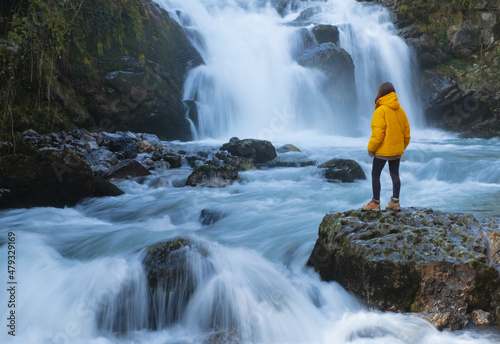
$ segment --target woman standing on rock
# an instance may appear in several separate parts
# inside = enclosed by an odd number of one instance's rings
[[[381,191],[380,176],[382,171],[387,161],[389,161],[389,170],[393,185],[393,195],[386,210],[400,210],[399,196],[401,184],[399,174],[400,159],[410,141],[410,126],[406,115],[397,98],[394,87],[390,82],[385,82],[379,86],[377,97],[375,99],[375,111],[373,115],[371,124],[372,132],[368,146],[368,156],[373,157],[372,176],[372,181],[373,199],[367,204],[362,207],[362,211],[380,211],[380,189]]]

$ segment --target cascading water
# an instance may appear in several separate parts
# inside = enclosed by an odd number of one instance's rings
[[[409,315],[370,311],[336,283],[323,283],[315,272],[305,266],[316,240],[319,223],[326,212],[356,209],[369,199],[371,188],[369,179],[345,184],[327,183],[315,165],[301,168],[276,168],[240,172],[240,181],[223,189],[183,187],[191,168],[159,170],[149,177],[117,182],[126,193],[116,198],[90,198],[69,209],[41,208],[0,210],[0,267],[7,267],[7,239],[9,231],[16,234],[16,316],[16,337],[9,335],[5,326],[10,309],[4,307],[0,342],[20,344],[151,344],[209,343],[406,344],[498,344],[500,337],[495,331],[440,332],[425,320]],[[264,1],[229,1],[178,0],[159,2],[189,30],[206,63],[189,74],[186,86],[186,99],[196,99],[200,111],[200,137],[221,137],[219,141],[210,140],[184,143],[163,143],[195,154],[200,150],[213,154],[227,136],[235,135],[272,138],[275,146],[291,142],[303,150],[296,154],[321,163],[338,156],[357,160],[368,176],[371,160],[366,153],[367,138],[350,138],[370,121],[376,88],[380,81],[392,80],[414,129],[420,122],[418,98],[414,92],[410,51],[394,33],[387,12],[379,6],[340,0],[297,2],[300,7],[282,18]],[[403,206],[427,207],[447,211],[471,212],[478,217],[498,215],[500,188],[500,140],[462,139],[438,131],[412,132],[412,140],[401,165]],[[332,104],[318,88],[325,75],[295,63],[305,46],[297,26],[286,25],[307,7],[315,7],[314,22],[336,24],[340,30],[340,43],[351,55],[355,63],[357,100],[350,114],[331,113]],[[143,263],[146,247],[160,241],[185,236],[200,246],[199,252],[190,251],[186,264],[189,281],[180,276],[173,289],[151,292]],[[208,209],[220,215],[215,223],[203,224],[199,214]],[[382,175],[382,199],[390,198],[390,178],[386,170]],[[0,274],[1,300],[6,306],[7,272]]]
[[[346,136],[353,136],[368,132],[374,106],[373,101],[380,83],[390,81],[394,84],[401,102],[407,113],[413,127],[421,126],[423,121],[415,79],[415,65],[412,52],[402,39],[397,36],[388,11],[379,5],[359,3],[353,0],[337,0],[300,2],[297,9],[282,18],[266,1],[190,1],[166,0],[157,2],[170,12],[186,29],[192,41],[204,59],[205,64],[192,70],[186,80],[184,97],[189,100],[195,100],[198,107],[198,127],[195,136],[199,138],[224,138],[235,136],[275,139],[284,133],[321,129],[324,133]],[[355,94],[339,94],[337,98],[351,97],[348,106],[337,106],[334,95],[324,89],[325,75],[321,71],[299,65],[296,61],[314,38],[310,32],[314,24],[330,24],[338,27],[340,34],[339,45],[351,54],[355,69]],[[300,12],[307,14],[297,19]],[[342,92],[342,84],[336,92]],[[303,34],[306,28],[310,34]]]

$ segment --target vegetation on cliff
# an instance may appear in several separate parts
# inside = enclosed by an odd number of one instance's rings
[[[41,132],[72,129],[76,127],[98,127],[107,131],[131,129],[157,133],[169,139],[190,139],[189,127],[184,118],[184,110],[181,97],[182,86],[188,63],[199,64],[201,60],[189,43],[182,29],[150,0],[51,0],[47,1],[31,0],[11,0],[2,2],[0,9],[0,82],[2,86],[0,93],[2,115],[0,121],[2,132],[22,131],[31,128]]]

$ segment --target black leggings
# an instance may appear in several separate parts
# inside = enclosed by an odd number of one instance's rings
[[[380,193],[381,189],[380,176],[383,169],[385,165],[387,160],[379,159],[374,157],[373,161],[372,174],[372,182],[373,198],[376,200],[380,200]],[[392,179],[393,187],[393,198],[399,198],[400,191],[401,185],[399,174],[400,159],[395,160],[389,160],[389,167],[390,175]]]

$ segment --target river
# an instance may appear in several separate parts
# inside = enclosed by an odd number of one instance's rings
[[[64,343],[87,344],[169,344],[219,342],[235,343],[402,344],[487,344],[500,342],[499,333],[475,328],[456,332],[439,331],[423,319],[410,315],[367,310],[357,299],[334,282],[325,283],[305,264],[315,243],[320,222],[325,213],[359,208],[371,198],[370,179],[349,183],[328,183],[317,167],[261,169],[241,172],[239,181],[225,188],[184,187],[190,168],[186,165],[179,169],[156,171],[152,176],[116,182],[126,193],[118,198],[89,198],[72,207],[0,210],[0,266],[7,267],[7,233],[16,234],[16,337],[8,336],[7,271],[0,275],[3,308],[1,343],[40,344]],[[212,154],[232,136],[270,139],[276,147],[290,142],[302,150],[286,156],[311,159],[321,163],[333,158],[348,158],[358,161],[368,177],[372,166],[366,150],[376,88],[381,79],[393,81],[412,126],[412,140],[401,163],[402,207],[423,207],[446,211],[470,212],[479,218],[500,214],[500,139],[460,139],[456,135],[426,128],[415,89],[411,52],[397,35],[387,11],[379,6],[349,1],[305,2],[282,18],[263,1],[182,1],[157,1],[177,18],[201,42],[199,48],[207,64],[188,74],[184,93],[187,100],[196,94],[201,120],[193,142],[164,142],[165,147]],[[323,8],[316,20],[341,26],[340,43],[355,60],[358,102],[349,114],[335,112],[318,89],[318,74],[295,63],[293,57],[300,45],[293,41],[298,28],[283,24],[295,19],[301,10],[315,5]],[[148,245],[174,237],[190,237],[205,249],[206,255],[193,255],[189,263],[197,284],[189,303],[176,311],[168,325],[157,328],[149,320],[147,280],[141,263]],[[384,43],[397,46],[397,55],[371,69],[367,62],[384,53],[361,39],[375,33]],[[382,203],[388,202],[391,194],[388,170],[382,172]],[[199,217],[205,208],[221,215],[220,221],[203,225]],[[363,23],[367,24],[364,37],[359,31]]]

